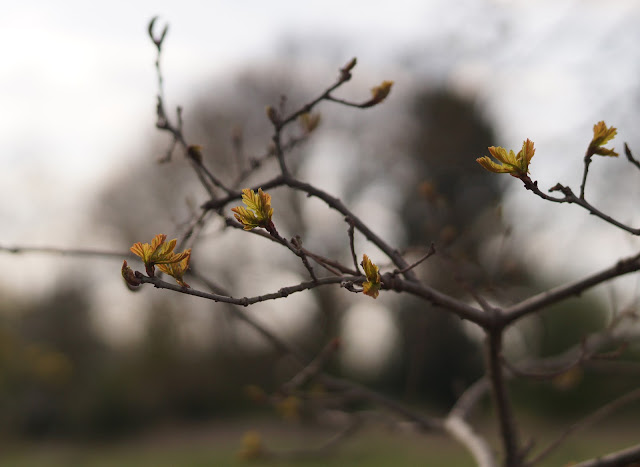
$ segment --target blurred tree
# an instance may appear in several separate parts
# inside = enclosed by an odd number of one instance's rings
[[[414,132],[408,135],[406,151],[413,159],[414,177],[411,189],[406,191],[402,217],[406,220],[408,246],[423,246],[433,241],[438,245],[439,254],[421,270],[435,288],[450,292],[461,289],[455,278],[472,287],[491,284],[486,269],[481,260],[481,250],[487,239],[505,233],[506,227],[496,213],[501,194],[498,178],[477,168],[473,155],[480,154],[495,141],[494,131],[481,115],[473,102],[443,89],[427,89],[417,93],[411,110]],[[424,302],[408,299],[403,301],[400,319],[404,339],[403,362],[407,396],[427,398],[439,404],[449,405],[454,402],[460,390],[482,374],[482,354],[477,343],[464,331],[458,318],[434,310],[425,310]],[[486,222],[486,217],[493,217],[493,222]]]

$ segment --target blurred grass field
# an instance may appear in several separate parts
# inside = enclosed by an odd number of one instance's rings
[[[264,421],[233,420],[226,423],[219,423],[187,428],[169,427],[121,441],[74,443],[65,441],[27,442],[16,444],[3,443],[0,455],[0,465],[4,467],[104,467],[111,466],[134,467],[166,467],[170,466],[191,467],[217,466],[310,467],[329,466],[399,467],[420,465],[458,467],[473,466],[474,462],[462,447],[445,436],[393,431],[380,427],[368,428],[348,438],[325,456],[293,460],[276,459],[252,461],[242,460],[239,455],[243,435],[248,429],[260,432],[266,446],[273,451],[284,451],[291,449],[312,448],[321,444],[332,433],[283,423],[276,420]],[[559,466],[631,445],[640,441],[640,423],[634,420],[614,421],[579,433],[569,438],[563,446],[541,464],[545,466]],[[542,447],[569,425],[564,423],[548,426],[532,421],[526,431],[538,434],[535,446]],[[484,424],[484,428],[491,429],[490,424]],[[494,435],[492,441],[494,447],[496,439]]]

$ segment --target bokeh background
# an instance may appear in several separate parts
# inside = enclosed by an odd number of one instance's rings
[[[291,157],[299,175],[341,198],[388,242],[415,255],[434,241],[440,253],[419,271],[426,281],[449,293],[463,295],[458,277],[496,301],[506,304],[548,287],[585,276],[637,250],[640,242],[571,206],[549,205],[523,189],[518,179],[486,173],[475,162],[492,144],[518,150],[526,137],[537,143],[530,172],[544,190],[560,182],[579,187],[583,154],[591,138],[593,124],[601,120],[619,129],[614,146],[621,154],[624,140],[639,154],[640,5],[633,1],[587,1],[429,0],[378,5],[367,2],[130,2],[30,1],[0,6],[0,158],[3,167],[0,200],[2,281],[0,287],[0,435],[8,446],[54,439],[78,443],[135,438],[165,426],[173,438],[233,441],[235,433],[276,415],[246,396],[247,386],[271,392],[296,370],[293,364],[222,306],[149,288],[131,294],[118,273],[123,257],[64,256],[55,254],[10,254],[10,247],[86,248],[126,254],[130,245],[161,232],[178,238],[206,196],[181,154],[159,165],[171,141],[154,128],[156,96],[155,50],[145,31],[151,16],[160,15],[158,26],[170,25],[162,59],[167,108],[183,105],[186,139],[205,147],[205,161],[221,178],[234,179],[241,161],[264,154],[271,139],[264,106],[277,105],[285,94],[289,110],[323,91],[352,56],[359,58],[353,79],[337,93],[354,101],[368,98],[370,88],[389,78],[396,82],[386,103],[366,111],[322,104],[322,126]],[[435,413],[444,413],[463,389],[483,373],[478,331],[416,301],[384,293],[376,302],[339,290],[322,289],[247,310],[276,334],[313,354],[336,335],[344,343],[328,369]],[[262,294],[305,279],[298,261],[253,236],[225,230],[222,221],[211,218],[194,247],[193,259],[200,272],[238,296]],[[506,352],[513,361],[562,352],[637,304],[637,278],[623,278],[522,323],[508,336]],[[621,371],[592,367],[551,383],[516,386],[515,399],[523,413],[570,419],[638,384],[638,366],[631,363]],[[349,261],[345,222],[318,202],[278,190],[273,193],[278,230],[286,236],[300,234],[308,248]],[[638,225],[639,176],[622,157],[593,162],[586,196],[622,222]],[[356,247],[384,266],[383,255],[357,236]],[[639,349],[631,345],[624,360],[632,363]],[[267,166],[250,183],[258,182],[275,169]],[[623,327],[630,337],[638,333],[637,324]],[[233,140],[241,140],[241,158]],[[208,427],[205,435],[191,427]]]

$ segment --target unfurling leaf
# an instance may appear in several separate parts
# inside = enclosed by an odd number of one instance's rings
[[[366,254],[364,254],[361,264],[364,270],[367,280],[363,284],[363,293],[375,299],[379,295],[379,291],[381,288],[381,280],[378,267],[372,262]]]
[[[312,132],[316,129],[319,124],[322,116],[318,113],[302,113],[299,118],[299,122],[303,129],[307,134]]]
[[[247,208],[240,206],[232,208],[235,218],[242,224],[245,230],[251,230],[257,227],[269,228],[270,227],[273,210],[271,207],[271,198],[269,194],[264,193],[260,187],[257,193],[250,189],[242,189],[243,194],[242,199]]]
[[[341,70],[341,71],[346,72],[350,72],[356,66],[357,62],[357,58],[355,57],[354,56]]]
[[[163,272],[173,277],[179,285],[187,288],[191,287],[183,281],[183,277],[189,267],[189,263],[190,259],[191,249],[188,249],[179,255],[185,255],[182,259],[176,262],[169,263],[163,264],[158,264],[158,268]]]
[[[150,244],[138,242],[133,245],[130,249],[131,252],[140,257],[145,265],[145,270],[150,277],[154,277],[155,265],[176,263],[182,261],[184,258],[189,256],[189,252],[185,251],[177,254],[173,252],[178,239],[174,239],[165,244],[166,235],[162,234],[157,234]]]
[[[532,158],[535,152],[534,143],[528,139],[523,142],[522,148],[516,156],[513,150],[508,151],[501,147],[497,147],[493,146],[488,148],[489,151],[494,158],[500,162],[500,164],[493,161],[490,157],[486,156],[476,159],[479,164],[487,170],[496,173],[508,173],[515,177],[520,178],[526,177],[529,172],[529,166]]]
[[[594,125],[593,130],[594,136],[590,143],[587,153],[589,155],[595,154],[605,156],[617,157],[619,155],[613,148],[609,149],[602,146],[612,140],[617,135],[617,129],[614,127],[607,127],[604,121],[601,121]]]
[[[371,89],[372,99],[368,103],[368,105],[373,105],[377,104],[381,102],[389,95],[391,88],[394,83],[393,81],[385,80],[379,85]]]

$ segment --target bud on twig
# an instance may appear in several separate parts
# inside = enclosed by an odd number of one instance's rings
[[[202,151],[203,147],[199,145],[189,145],[187,149],[187,154],[188,156],[199,164],[201,164],[203,160],[203,156]]]
[[[267,106],[265,110],[268,117],[271,122],[276,126],[280,125],[281,121],[278,111],[271,106]]]
[[[351,70],[356,66],[357,62],[357,58],[353,57],[343,68],[340,69],[341,74],[340,77],[341,81],[346,81],[350,80],[352,76],[351,74]]]

